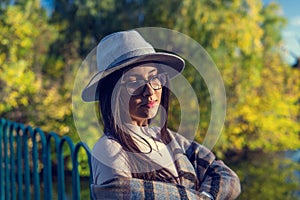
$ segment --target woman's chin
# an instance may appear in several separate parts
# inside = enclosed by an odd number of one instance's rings
[[[158,106],[150,108],[145,108],[139,112],[136,116],[138,118],[147,120],[150,119],[154,118],[157,114],[158,110]]]
[[[148,114],[147,112],[148,116],[148,119],[150,119],[154,118],[157,114],[158,110],[158,106],[154,106],[154,107],[148,109]]]

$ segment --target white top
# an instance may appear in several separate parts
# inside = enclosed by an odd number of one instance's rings
[[[127,177],[132,177],[131,174],[130,163],[128,163],[128,154],[134,155],[133,153],[125,152],[124,150],[118,142],[105,136],[102,136],[95,145],[92,151],[92,161],[91,159],[93,174],[94,184],[101,184],[109,180],[120,176]],[[179,177],[174,163],[174,159],[173,155],[168,147],[164,143],[160,142],[160,129],[157,127],[140,127],[128,124],[126,124],[128,129],[127,131],[132,137],[142,152],[144,152],[147,157],[164,168],[167,168],[175,177]],[[150,150],[149,146],[141,139],[137,135],[144,138],[150,144],[152,148],[152,152],[148,153]],[[137,173],[143,173],[146,171],[137,171]]]

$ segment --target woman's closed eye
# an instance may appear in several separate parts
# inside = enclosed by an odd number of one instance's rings
[[[125,83],[127,86],[136,88],[141,86],[145,84],[145,80],[140,79],[140,80],[129,81]]]

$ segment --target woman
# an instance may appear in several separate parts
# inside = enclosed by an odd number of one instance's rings
[[[99,107],[104,125],[104,134],[95,145],[92,152],[92,167],[94,183],[92,187],[94,199],[179,199],[234,199],[240,194],[240,184],[237,175],[221,161],[215,160],[215,156],[206,148],[195,142],[186,139],[178,133],[174,133],[167,128],[169,93],[169,80],[183,71],[184,61],[179,57],[172,54],[155,52],[152,46],[148,43],[135,31],[125,31],[112,34],[102,39],[97,47],[97,58],[98,72],[82,92],[83,101],[99,101]],[[155,122],[156,118],[160,119],[159,123]]]

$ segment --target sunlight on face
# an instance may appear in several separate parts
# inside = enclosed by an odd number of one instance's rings
[[[121,90],[121,103],[123,108],[129,107],[129,113],[128,122],[135,125],[142,126],[148,125],[148,120],[154,117],[157,113],[161,100],[162,90],[159,77],[157,79],[158,72],[157,67],[156,69],[155,64],[148,63],[133,68],[129,70],[123,75],[122,80],[124,86]]]

